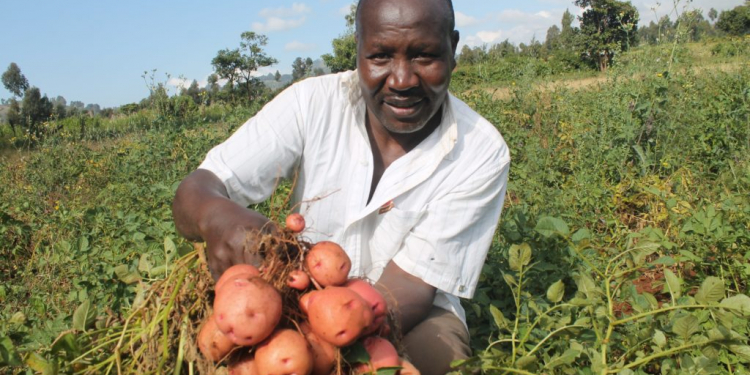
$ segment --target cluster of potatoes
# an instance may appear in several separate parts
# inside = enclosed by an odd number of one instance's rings
[[[207,318],[200,330],[197,339],[199,350],[209,361],[218,362],[226,358],[235,348],[247,348],[228,365],[229,374],[270,375],[292,374],[301,375],[330,375],[341,370],[357,374],[375,373],[380,368],[398,368],[401,375],[420,374],[409,362],[399,356],[393,344],[385,338],[390,329],[386,321],[387,305],[381,293],[365,280],[347,278],[352,264],[344,250],[334,242],[324,241],[316,244],[306,251],[301,267],[288,273],[286,286],[301,292],[297,307],[301,318],[282,325],[282,297],[279,291],[261,277],[261,271],[251,265],[236,265],[226,270],[216,284],[213,314]],[[370,362],[347,364],[343,367],[337,366],[340,358],[339,350],[360,341],[370,356]],[[301,215],[293,214],[287,218],[287,228],[297,234],[304,229],[304,220]]]

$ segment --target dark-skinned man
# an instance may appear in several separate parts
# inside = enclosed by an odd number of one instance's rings
[[[356,16],[357,70],[307,79],[283,91],[222,144],[211,150],[202,164],[180,184],[172,207],[177,230],[188,239],[206,241],[209,252],[209,266],[215,278],[233,264],[258,262],[243,250],[247,233],[263,228],[269,219],[245,207],[269,198],[279,177],[297,178],[293,194],[308,225],[305,234],[312,242],[328,240],[341,244],[352,260],[351,276],[373,279],[398,319],[408,356],[423,375],[442,374],[450,371],[450,361],[470,356],[469,337],[459,299],[472,297],[503,205],[510,162],[509,150],[497,129],[448,92],[459,36],[455,29],[451,0],[360,0]]]

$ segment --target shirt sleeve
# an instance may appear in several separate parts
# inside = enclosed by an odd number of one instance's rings
[[[419,221],[405,238],[399,250],[393,259],[400,268],[442,291],[463,298],[472,298],[503,206],[507,184],[510,161],[508,157],[494,161],[495,168],[485,168],[484,173],[475,173],[473,177],[459,185],[448,194],[428,204],[426,210]]]
[[[281,178],[290,178],[294,169],[299,163],[303,150],[303,118],[296,86],[291,86],[278,95],[238,129],[235,133],[222,143],[210,150],[199,168],[213,172],[226,186],[230,199],[244,205],[259,203],[270,197]]]

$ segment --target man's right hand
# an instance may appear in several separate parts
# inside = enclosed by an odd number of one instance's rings
[[[207,246],[209,269],[216,280],[226,269],[235,264],[253,264],[258,266],[261,258],[244,250],[248,248],[252,248],[260,233],[276,230],[270,220],[258,212],[246,208],[230,200],[226,188],[219,178],[210,171],[198,169],[183,180],[177,190],[173,204],[173,215],[177,231],[186,238],[193,241],[205,241]]]

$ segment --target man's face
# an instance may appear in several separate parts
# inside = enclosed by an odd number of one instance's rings
[[[360,84],[371,122],[375,121],[392,133],[413,133],[423,128],[438,112],[446,98],[452,69],[455,65],[454,55],[459,33],[451,31],[445,15],[448,7],[443,0],[422,1],[380,0],[369,0],[361,11],[359,20],[357,64]]]

